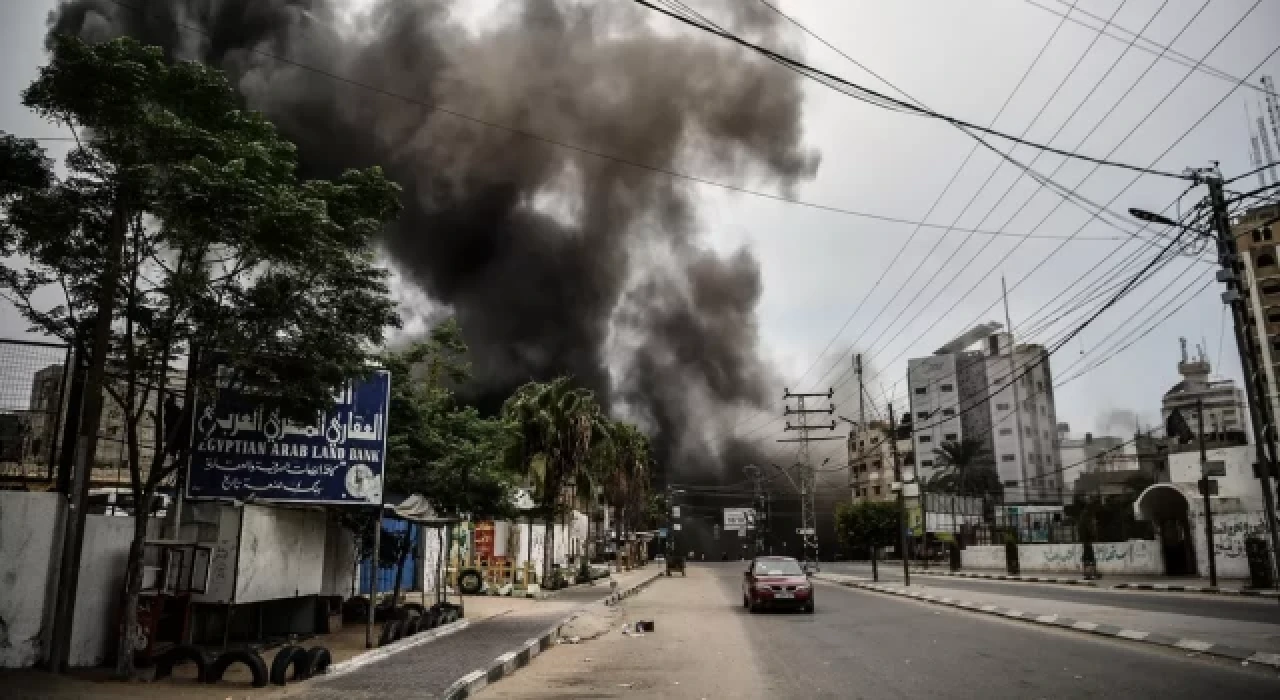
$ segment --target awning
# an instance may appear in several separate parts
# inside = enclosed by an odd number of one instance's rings
[[[403,520],[417,524],[428,526],[441,526],[462,521],[457,517],[447,517],[438,515],[427,500],[421,494],[412,494],[398,505],[384,504],[384,513]]]

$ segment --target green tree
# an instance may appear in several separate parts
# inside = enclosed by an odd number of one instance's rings
[[[348,172],[336,181],[298,181],[294,149],[262,115],[243,110],[222,73],[196,63],[166,61],[160,50],[125,38],[91,46],[69,37],[54,37],[51,61],[22,96],[25,105],[79,137],[65,162],[67,174],[59,178],[34,143],[6,136],[0,139],[0,162],[15,167],[0,174],[0,253],[20,264],[0,266],[0,284],[35,330],[67,340],[89,367],[80,458],[92,462],[103,393],[123,412],[127,464],[137,513],[122,595],[123,631],[135,628],[148,508],[159,485],[184,462],[191,443],[179,426],[191,424],[192,396],[180,406],[162,398],[183,363],[197,395],[213,392],[219,371],[213,354],[192,349],[217,350],[225,365],[220,382],[268,396],[290,418],[308,418],[331,404],[332,387],[366,374],[386,328],[398,324],[383,271],[374,264],[373,240],[398,209],[398,189],[376,169]],[[122,678],[134,675],[129,633],[120,635],[116,672]],[[148,422],[157,426],[146,445],[140,428]]]
[[[514,436],[511,426],[499,418],[483,418],[474,407],[460,405],[450,386],[468,380],[471,368],[466,360],[467,348],[455,319],[449,319],[433,327],[426,338],[402,352],[386,354],[381,361],[392,373],[392,390],[389,419],[386,489],[396,494],[422,494],[439,514],[467,518],[503,518],[512,514],[515,476],[503,459]],[[400,574],[411,543],[408,537],[391,538],[397,544],[380,563],[396,566],[396,599],[399,591]]]
[[[554,543],[554,518],[565,507],[566,487],[572,486],[576,477],[586,475],[590,462],[592,444],[597,432],[608,435],[608,422],[590,390],[572,386],[569,378],[561,377],[545,383],[532,382],[522,386],[504,403],[503,416],[515,426],[518,436],[508,452],[508,462],[527,474],[534,494],[544,515],[545,532],[543,558],[543,585],[551,586]]]
[[[837,506],[836,515],[837,534],[841,543],[847,547],[866,547],[870,550],[873,563],[876,559],[878,551],[882,547],[894,544],[900,539],[900,509],[897,503],[888,501],[865,501],[854,503],[842,503]]]
[[[619,422],[614,424],[613,433],[616,445],[617,461],[606,482],[606,497],[618,515],[620,536],[625,539],[626,533],[633,532],[645,523],[648,509],[651,456],[648,436],[629,423]]]

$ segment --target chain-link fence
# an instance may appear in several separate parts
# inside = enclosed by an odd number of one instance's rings
[[[6,339],[0,339],[0,488],[50,488],[54,485],[65,431],[69,372],[71,353],[66,344]]]

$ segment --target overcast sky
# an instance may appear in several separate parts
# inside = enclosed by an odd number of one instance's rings
[[[974,142],[946,123],[884,111],[810,82],[805,106],[806,142],[823,156],[818,176],[792,193],[796,198],[871,214],[941,224],[1058,237],[1035,241],[922,228],[878,285],[874,284],[915,228],[696,186],[704,224],[714,246],[727,252],[746,244],[764,266],[764,295],[759,309],[762,344],[792,389],[824,389],[845,374],[851,344],[866,354],[871,393],[893,395],[901,408],[906,357],[923,356],[979,321],[1002,320],[1000,276],[1008,278],[1011,316],[1022,341],[1053,342],[1080,316],[1029,329],[1025,322],[1079,277],[1143,247],[1069,203],[1048,214],[1062,200],[1042,190],[1014,217],[1037,188],[1007,164],[979,191],[1000,161],[988,151],[977,152],[943,195]],[[1259,92],[1241,88],[1210,112],[1235,84],[1135,49],[1129,51],[1074,118],[1066,120],[1126,48],[1127,41],[1104,36],[1021,0],[790,1],[780,7],[835,46],[933,109],[1037,141],[1095,156],[1176,172],[1218,160],[1228,178],[1250,169],[1244,102],[1256,116]],[[1053,356],[1051,367],[1060,380],[1103,356],[1128,330],[1143,330],[1181,303],[1186,305],[1121,354],[1058,389],[1058,415],[1077,432],[1134,429],[1108,424],[1113,411],[1134,412],[1146,425],[1157,421],[1161,394],[1177,380],[1178,337],[1205,344],[1216,370],[1233,377],[1240,373],[1215,283],[1195,294],[1212,273],[1211,265],[1186,258],[1172,264]],[[42,43],[50,0],[3,0],[0,4],[0,130],[25,136],[60,135],[22,109],[18,95],[45,59]],[[1018,147],[1011,155],[1092,200],[1122,212],[1133,206],[1159,211],[1174,202],[1186,182],[1094,166]],[[1256,73],[1251,72],[1280,42],[1280,3],[1264,0],[1205,61],[1205,65],[1256,84],[1258,74],[1280,74],[1280,59],[1273,57]],[[1078,9],[1113,19],[1116,27],[1136,31],[1151,21],[1142,37],[1164,45],[1180,33],[1205,0],[1080,0]],[[1200,60],[1254,4],[1254,0],[1212,0],[1172,48]],[[881,90],[892,89],[791,26],[786,39],[813,65]],[[0,311],[0,336],[21,335],[23,325],[10,308]],[[866,300],[825,356],[818,358],[865,296]],[[1203,195],[1203,188],[1180,200],[1183,211]],[[1035,0],[1063,12],[1072,4]],[[852,417],[857,402],[849,401],[840,411]],[[1253,177],[1238,183],[1245,190],[1257,185]],[[756,434],[772,439],[774,424]],[[1014,91],[1043,48],[1044,54]],[[1086,240],[1062,241],[1076,232]],[[765,182],[751,186],[773,192]]]

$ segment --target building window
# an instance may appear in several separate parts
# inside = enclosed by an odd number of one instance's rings
[[[1015,480],[1008,480],[1004,482],[1004,487],[1017,487],[1019,483]]]
[[[921,467],[932,467],[934,463],[933,462],[932,460],[922,460],[920,464]]]
[[[996,406],[997,410],[1002,411],[1007,411],[1010,409],[1010,405],[1007,403],[998,403]]]
[[[958,435],[955,433],[944,434],[944,440],[949,441],[955,441],[958,439]]]
[[[1266,295],[1271,295],[1280,293],[1280,282],[1270,280],[1260,284],[1261,292]]]
[[[1012,428],[1001,428],[999,432],[1000,436],[1012,436]]]
[[[918,411],[916,415],[918,419],[924,420],[930,418],[930,413],[927,411]]]
[[[951,392],[954,388],[952,384],[941,384],[941,391],[946,392]]]
[[[922,443],[926,443],[931,442],[931,436],[927,435],[923,435],[919,436],[919,442]]]
[[[1011,454],[1004,454],[1000,457],[1002,462],[1014,462],[1016,459],[1015,455]]]
[[[1043,416],[1047,414],[1046,407],[1042,405],[1039,408],[1040,414]]]
[[[942,413],[944,417],[953,417],[955,414],[955,410],[949,408],[947,409],[943,409]]]
[[[1257,259],[1257,266],[1261,268],[1266,267],[1273,267],[1277,264],[1274,255],[1267,253],[1261,253]]]
[[[920,395],[925,395],[927,391],[927,387],[918,387],[916,388],[915,389],[915,394]]]
[[[879,496],[881,492],[881,487],[879,486],[875,486],[874,485],[873,490],[874,495]]]

